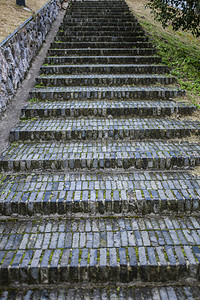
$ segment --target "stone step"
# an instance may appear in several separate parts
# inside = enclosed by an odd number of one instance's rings
[[[42,102],[44,101],[30,102],[29,104],[22,108],[22,118],[32,118],[39,117],[44,118],[59,117],[63,118],[70,117],[79,117],[83,116],[87,117],[92,116],[100,117],[111,116],[115,117],[138,116],[142,117],[147,116],[155,117],[158,116],[170,116],[174,114],[179,115],[186,115],[190,114],[196,110],[196,106],[182,102],[164,101],[159,100],[157,101],[153,100],[149,101],[147,100],[143,101],[127,100],[116,100],[112,101],[102,100],[93,101],[85,100],[74,100],[70,101],[62,101]]]
[[[134,49],[130,48],[125,49],[121,48],[116,49],[111,48],[111,49],[106,48],[98,49],[92,48],[94,49],[88,48],[84,48],[78,49],[49,49],[48,52],[48,56],[78,56],[104,56],[102,55],[109,56],[137,56],[135,55],[143,56],[147,55],[148,56],[157,54],[157,50],[153,48],[140,48]]]
[[[93,5],[92,3],[88,4],[82,2],[80,6],[76,1],[75,5],[71,4],[66,11],[66,15],[68,13],[77,12],[75,11],[93,10],[97,12],[106,11],[115,11],[124,12],[128,10],[130,9],[126,3],[113,3],[109,2],[105,3],[100,3]]]
[[[90,3],[78,5],[76,2],[76,5],[69,7],[70,11],[79,12],[77,11],[85,10],[100,11],[105,9],[108,10],[126,11],[130,9],[128,7],[126,3],[122,4],[115,3],[115,4],[107,2],[108,3],[99,3],[98,5],[96,4]]]
[[[31,98],[35,98],[39,99],[52,101],[57,100],[69,100],[82,99],[89,100],[101,99],[99,100],[108,99],[114,100],[121,99],[168,99],[184,95],[184,91],[183,91],[178,88],[163,86],[159,87],[155,86],[148,86],[134,87],[128,86],[123,87],[119,86],[115,87],[88,87],[77,86],[73,87],[37,87],[33,89],[30,93]]]
[[[79,119],[52,119],[24,120],[17,124],[10,132],[10,142],[22,140],[23,141],[49,141],[54,140],[58,141],[75,140],[94,140],[98,139],[109,140],[107,139],[116,140],[123,140],[127,139],[132,140],[155,139],[166,139],[181,138],[192,135],[200,135],[200,122],[196,121],[167,119],[143,118],[96,118]]]
[[[106,15],[101,13],[97,15],[90,12],[81,16],[79,13],[75,13],[74,15],[65,15],[61,23],[61,25],[65,25],[64,26],[69,23],[73,23],[75,24],[81,22],[86,23],[90,23],[90,24],[94,23],[103,24],[103,22],[107,21],[108,24],[111,24],[113,21],[113,25],[116,25],[120,23],[124,23],[132,26],[133,25],[139,25],[139,23],[137,19],[131,14],[113,14],[107,13]]]
[[[89,13],[94,15],[99,14],[109,14],[107,13],[116,14],[125,14],[123,15],[129,14],[127,15],[132,14],[132,13],[127,5],[122,7],[106,6],[98,7],[98,9],[95,7],[88,6],[76,7],[71,7],[66,11],[66,15],[84,15],[84,12],[86,15],[89,14]]]
[[[126,283],[131,282],[136,284],[142,282],[167,282],[180,281],[184,282],[188,278],[199,281],[200,244],[199,219],[194,217],[183,217],[179,219],[171,217],[117,218],[106,218],[94,218],[59,220],[26,220],[22,221],[14,220],[1,221],[1,229],[0,274],[0,283],[4,288],[9,285],[30,284],[34,285],[43,284],[54,284],[83,282],[88,283]]]
[[[140,56],[139,55],[135,56],[91,56],[61,56],[57,57],[51,56],[46,57],[44,63],[50,65],[57,64],[88,64],[118,64],[145,64],[162,63],[162,61],[161,57],[155,56]]]
[[[69,10],[66,10],[66,15],[77,15],[86,13],[97,14],[109,14],[107,13],[116,14],[124,14],[124,15],[128,14],[132,14],[132,12],[127,5],[121,6],[116,6],[105,4],[107,5],[102,5],[97,7],[90,5],[92,6],[83,6],[85,5],[73,7],[72,6],[67,9]]]
[[[79,2],[77,1],[71,4],[69,9],[78,8],[82,8],[87,7],[96,9],[97,8],[103,7],[108,8],[108,7],[115,8],[120,8],[124,9],[124,7],[127,8],[128,6],[124,1],[123,3],[120,1],[100,1],[102,2],[93,1]]]
[[[98,31],[92,30],[86,31],[66,30],[68,29],[64,30],[61,29],[57,34],[56,36],[61,36],[72,37],[70,36],[79,37],[86,37],[84,38],[91,37],[102,37],[106,36],[119,37],[134,36],[140,36],[144,35],[144,31],[141,30],[141,29],[129,31]]]
[[[194,176],[186,172],[152,172],[148,171],[138,172],[92,172],[88,172],[80,173],[65,172],[64,174],[49,173],[39,174],[22,174],[2,175],[0,183],[0,215],[7,216],[29,216],[42,215],[55,216],[55,214],[69,216],[73,214],[90,214],[90,215],[131,214],[131,216],[146,215],[151,213],[165,215],[189,213],[197,213],[200,209],[200,177]]]
[[[65,15],[61,24],[65,24],[67,22],[72,22],[76,23],[81,21],[82,22],[93,22],[95,23],[101,21],[99,22],[105,21],[107,20],[110,24],[112,20],[115,23],[123,22],[138,23],[137,19],[132,15],[130,14],[109,14],[111,13],[105,14],[107,15],[101,13],[97,15],[96,13],[95,15],[90,12],[88,15],[84,14],[81,16],[75,13],[74,15],[70,14],[69,15]]]
[[[88,20],[83,21],[79,20],[79,21],[67,20],[63,23],[61,23],[60,28],[62,30],[66,30],[75,29],[78,27],[85,27],[85,29],[86,29],[92,26],[94,30],[95,29],[101,31],[101,27],[106,25],[106,27],[112,28],[116,28],[116,30],[120,30],[117,28],[124,27],[126,31],[127,30],[134,30],[137,25],[138,27],[139,32],[142,28],[143,27],[139,26],[138,22],[131,22],[123,20],[118,20],[120,21],[116,22],[113,20],[108,21],[108,19],[102,19],[102,18],[98,20],[100,21],[93,22]]]
[[[101,17],[106,18],[106,17],[122,18],[130,18],[135,21],[137,21],[137,20],[132,13],[128,9],[119,11],[116,8],[115,10],[107,9],[103,8],[105,9],[99,9],[98,11],[90,9],[82,9],[70,10],[65,14],[64,19],[65,20],[69,18],[97,18]]]
[[[55,42],[51,43],[51,49],[56,49],[75,48],[103,48],[105,47],[105,43],[103,42]],[[152,48],[152,44],[149,42],[135,41],[137,42],[107,42],[106,45],[107,48],[135,48]]]
[[[144,36],[139,36],[141,37],[135,36],[137,37],[132,36],[126,37],[120,37],[116,36],[112,37],[113,36],[107,36],[101,37],[97,36],[87,37],[83,36],[81,37],[73,36],[73,34],[69,37],[63,36],[59,36],[55,37],[54,42],[67,42],[65,43],[72,42],[77,42],[75,43],[82,42],[80,43],[87,42],[89,43],[94,42],[106,42],[104,43],[111,42],[127,42],[148,41],[148,38]]]
[[[128,26],[118,26],[108,25],[106,21],[105,24],[100,26],[100,29],[99,26],[94,26],[94,23],[91,29],[91,26],[85,26],[73,25],[69,26],[69,25],[60,27],[60,30],[62,30],[65,32],[83,32],[84,34],[85,30],[87,32],[91,30],[94,31],[104,32],[106,31],[111,32],[109,31],[114,31],[118,32],[125,31],[130,33],[135,31],[136,30],[140,31],[142,29],[140,25],[140,28],[135,22],[134,26],[126,25]]]
[[[70,12],[77,12],[77,13],[81,11],[93,11],[97,12],[100,11],[104,11],[105,8],[105,11],[116,11],[116,10],[120,12],[127,11],[131,12],[130,11],[128,6],[126,5],[128,4],[120,5],[122,4],[117,5],[119,4],[106,3],[102,3],[102,4],[95,5],[91,4],[83,5],[85,4],[77,5],[69,7]]]
[[[93,29],[100,30],[100,31],[103,30],[104,32],[104,26],[108,28],[111,30],[112,29],[120,30],[120,28],[124,28],[127,30],[131,30],[137,26],[138,24],[138,22],[131,22],[120,20],[119,22],[109,21],[106,18],[105,20],[101,20],[94,22],[80,22],[66,21],[63,23],[61,23],[60,29],[66,30],[66,27],[73,29],[78,29],[79,26],[88,30],[92,25]],[[102,27],[103,25],[103,29]],[[106,23],[106,26],[105,25]]]
[[[45,65],[41,66],[40,70],[40,74],[50,74],[48,75],[55,74],[63,74],[67,75],[68,74],[79,74],[77,75],[86,74],[91,74],[92,77],[95,74],[102,74],[100,75],[109,74],[127,74],[127,76],[130,74],[165,74],[169,72],[169,70],[168,66],[162,65],[136,64],[124,64],[118,65],[120,64],[97,64],[84,64],[86,65],[82,64],[81,65],[75,64],[76,65],[68,64],[70,65],[64,64],[66,65]]]
[[[42,75],[36,78],[36,85],[41,86],[96,86],[100,85],[101,86],[108,86],[115,85],[113,86],[130,85],[142,85],[159,84],[163,85],[176,83],[177,81],[175,77],[162,75],[146,75],[140,74],[142,75],[120,74],[113,75],[105,74],[93,74],[91,75]]]
[[[92,26],[92,24],[97,25],[105,25],[105,23],[112,26],[129,26],[129,25],[133,27],[137,26],[141,28],[141,27],[137,21],[130,16],[123,17],[115,16],[93,16],[81,18],[82,17],[75,17],[71,16],[73,17],[67,17],[65,20],[64,18],[60,26],[62,27],[66,27],[68,25],[76,25],[74,26],[80,25],[84,26],[84,25],[88,26]]]
[[[12,171],[50,170],[54,171],[58,170],[77,169],[96,169],[121,168],[126,169],[130,168],[135,169],[160,169],[164,170],[168,169],[187,168],[196,166],[200,164],[200,144],[194,142],[166,141],[109,141],[94,141],[47,142],[22,142],[12,144],[0,157],[0,171]]]
[[[186,284],[181,287],[179,283],[171,285],[166,285],[140,286],[120,286],[115,284],[108,286],[110,287],[98,286],[87,287],[83,286],[75,287],[71,285],[70,287],[55,287],[49,288],[48,286],[42,287],[32,288],[30,287],[25,289],[24,286],[18,286],[14,289],[10,289],[6,290],[5,288],[0,292],[0,296],[2,300],[16,299],[30,299],[52,299],[56,300],[67,299],[73,300],[82,299],[125,299],[133,300],[144,299],[152,300],[159,299],[180,299],[184,300],[191,299],[191,300],[198,299],[200,292],[200,286],[197,284],[191,286]]]

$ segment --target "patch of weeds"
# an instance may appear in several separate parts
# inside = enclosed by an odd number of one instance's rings
[[[35,84],[35,88],[37,88],[46,87],[41,83],[36,85]]]
[[[29,123],[27,122],[38,120],[38,118],[34,117],[32,118],[28,119],[30,118],[26,119],[22,119],[21,122],[26,123],[26,122]]]
[[[18,146],[18,142],[13,142],[12,145],[13,147]]]
[[[197,99],[197,98],[191,95],[188,95],[188,97],[191,103],[197,107],[197,109],[200,109],[200,103]]]
[[[38,102],[38,99],[36,98],[32,98],[28,101],[33,103]]]
[[[171,70],[171,75],[177,77],[177,81],[181,88],[186,90],[189,94],[198,97],[195,104],[199,109],[200,101],[200,52],[200,48],[198,44],[186,42],[175,36],[171,36],[170,34],[161,32],[155,25],[148,22],[141,21],[142,24],[148,35],[151,42],[155,48],[157,48],[158,52],[157,54],[162,57],[163,64],[167,65]],[[191,101],[192,103],[195,101]]]

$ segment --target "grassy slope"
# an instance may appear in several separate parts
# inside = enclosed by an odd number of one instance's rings
[[[161,24],[155,21],[149,9],[144,9],[147,2],[146,0],[126,0],[129,6],[138,19],[141,24],[145,30],[150,36],[151,41],[158,50],[158,54],[162,56],[163,63],[173,68],[171,74],[176,76],[181,87],[186,90],[187,93],[184,99],[191,102],[200,108],[200,39],[195,38],[188,32],[181,32],[183,31],[174,32],[170,26],[164,30],[161,25]]]
[[[37,11],[44,5],[49,1],[47,0],[26,0],[25,2],[28,8],[29,7],[32,11],[33,12],[28,12],[23,9],[24,8],[17,5],[16,4],[16,0],[0,0],[0,42],[3,40],[27,19],[34,13]]]

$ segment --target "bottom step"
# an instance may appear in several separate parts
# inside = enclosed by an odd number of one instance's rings
[[[149,286],[137,287],[126,286],[120,287],[117,285],[113,285],[115,286],[103,287],[96,286],[89,288],[91,287],[69,287],[65,288],[61,287],[49,288],[32,288],[24,290],[18,287],[17,289],[12,289],[0,292],[0,299],[8,300],[9,299],[27,299],[25,300],[34,299],[43,299],[60,300],[64,299],[71,300],[93,299],[98,300],[96,299],[124,300],[122,299],[135,300],[141,299],[148,300],[160,300],[158,299],[167,300],[189,299],[191,300],[195,299],[199,299],[200,291],[200,287],[196,285],[194,286],[190,286],[186,285],[182,286]]]
[[[0,286],[6,286],[20,284],[57,284],[91,282],[100,284],[109,282],[112,284],[118,282],[126,283],[131,282],[137,283],[144,282],[168,282],[177,281],[181,282],[189,278],[200,281],[200,221],[198,217],[166,217],[126,217],[74,218],[52,220],[43,218],[35,220],[5,220],[0,222],[1,239],[0,244]]]

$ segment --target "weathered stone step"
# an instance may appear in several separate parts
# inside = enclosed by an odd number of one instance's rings
[[[83,27],[87,28],[93,26],[93,29],[96,29],[101,31],[101,27],[106,25],[106,27],[116,28],[116,30],[120,30],[117,28],[122,27],[123,27],[127,30],[134,29],[136,25],[137,27],[138,25],[138,30],[141,30],[142,27],[140,26],[139,28],[138,22],[131,22],[123,20],[120,20],[117,22],[113,20],[103,19],[102,18],[98,20],[100,21],[93,22],[88,20],[89,21],[83,21],[79,20],[75,21],[71,20],[66,21],[63,23],[61,23],[60,29],[62,30],[66,30],[67,27],[69,31],[71,29],[75,29],[78,27]]]
[[[119,86],[124,85],[141,85],[160,84],[164,85],[165,84],[172,84],[177,82],[176,78],[171,76],[159,75],[146,75],[140,74],[136,75],[126,74],[116,74],[112,75],[106,74],[93,74],[89,75],[42,75],[36,78],[36,84],[40,86],[80,86],[78,85],[85,86],[106,86],[115,85]]]
[[[77,11],[84,10],[90,10],[95,11],[102,10],[107,9],[105,10],[110,10],[114,9],[115,10],[122,11],[129,10],[128,6],[124,2],[124,4],[119,3],[121,4],[115,3],[115,4],[107,2],[108,3],[99,3],[98,5],[91,3],[87,3],[86,6],[83,2],[80,6],[77,2],[76,5],[70,7],[70,11],[79,12]]]
[[[59,36],[55,37],[54,41],[57,42],[67,42],[65,43],[72,42],[90,42],[88,43],[95,42],[131,42],[144,41],[148,41],[148,38],[145,36],[139,36],[141,37],[135,36],[123,37],[113,36],[115,37],[109,36],[100,37],[98,36],[91,36],[87,37],[83,36],[81,37],[73,36],[73,34],[69,37],[63,36]]]
[[[148,218],[106,218],[97,218],[58,220],[15,221],[1,221],[2,238],[0,256],[0,285],[5,286],[23,284],[28,282],[32,285],[86,282],[102,283],[131,282],[137,283],[141,282],[169,282],[182,280],[183,283],[187,277],[199,281],[200,244],[199,219],[194,217],[188,217],[179,219],[170,217]]]
[[[45,65],[41,66],[40,70],[40,74],[79,74],[77,75],[86,74],[91,74],[92,77],[95,74],[128,74],[141,74],[164,74],[169,72],[169,70],[168,66],[162,65],[136,64],[120,64],[122,65],[116,64],[95,64],[91,65],[93,64],[70,65],[64,64],[66,65],[49,65],[45,66]]]
[[[128,10],[124,10],[118,11],[117,9],[113,10],[105,9],[101,9],[97,11],[93,9],[85,9],[81,10],[70,10],[65,14],[64,19],[65,20],[69,18],[87,18],[85,19],[92,18],[97,18],[101,17],[106,18],[112,17],[117,18],[130,18],[135,21],[137,21],[137,20],[132,13]]]
[[[56,49],[75,48],[104,48],[105,46],[105,42],[55,42],[51,43],[51,49]],[[149,42],[143,42],[137,41],[135,42],[107,42],[106,45],[107,48],[148,48],[152,48],[152,44]],[[142,37],[141,40],[143,39]]]
[[[79,2],[77,1],[71,4],[70,9],[76,8],[76,9],[80,7],[81,8],[87,7],[92,8],[98,8],[103,7],[107,8],[109,7],[114,8],[120,8],[124,9],[124,7],[128,7],[126,3],[124,1],[123,3],[120,1],[100,1],[102,2],[93,1]]]
[[[66,21],[65,23],[61,24],[60,29],[66,30],[66,27],[68,27],[68,30],[73,29],[79,30],[77,29],[81,27],[85,30],[88,30],[92,25],[93,29],[94,29],[102,31],[106,28],[110,30],[114,29],[119,30],[122,28],[129,31],[136,27],[139,24],[136,22],[132,22],[122,21],[115,23],[117,22],[111,21],[113,22],[106,20],[97,22],[75,22],[68,22]]]
[[[47,170],[61,170],[86,168],[91,169],[123,168],[126,169],[130,168],[141,169],[172,169],[193,167],[200,164],[200,144],[192,142],[162,141],[109,141],[100,141],[95,141],[46,142],[22,142],[13,144],[0,156],[0,171]]]
[[[32,118],[39,117],[43,118],[48,117],[60,117],[64,118],[68,117],[93,116],[100,117],[107,116],[120,117],[133,116],[170,116],[174,114],[181,115],[186,115],[190,114],[196,110],[196,106],[188,104],[182,102],[164,101],[159,100],[157,101],[153,100],[149,101],[147,100],[143,101],[125,100],[116,100],[112,101],[102,100],[93,101],[74,100],[70,101],[57,101],[47,102],[39,101],[31,103],[22,108],[22,118]]]
[[[62,30],[66,32],[77,32],[75,31],[81,32],[90,31],[90,29],[93,31],[98,31],[102,32],[109,31],[107,32],[114,31],[118,32],[123,31],[130,32],[130,33],[135,30],[141,30],[141,26],[137,28],[137,24],[135,22],[134,26],[127,25],[127,26],[122,25],[124,26],[117,25],[119,26],[113,26],[112,24],[108,26],[107,21],[105,24],[100,26],[100,29],[99,26],[92,26],[92,29],[91,26],[78,26],[80,25],[62,26],[61,25],[60,30]],[[138,24],[139,26],[139,23]]]
[[[98,64],[127,64],[131,63],[132,64],[145,64],[162,63],[162,61],[161,57],[155,56],[141,56],[137,55],[137,56],[94,56],[61,56],[57,57],[51,56],[46,57],[45,61],[43,62],[46,64],[52,65],[53,64],[84,64],[88,63],[89,64],[93,64],[97,63]]]
[[[26,120],[22,121],[13,128],[10,133],[10,141],[12,142],[21,140],[26,141],[48,141],[55,140],[60,141],[73,140],[108,139],[121,140],[128,139],[132,140],[155,139],[165,139],[182,138],[191,135],[200,135],[200,122],[196,121],[189,121],[187,120],[183,121],[171,119],[139,118],[116,118],[112,119],[104,118],[93,118],[88,119],[74,119],[74,118],[65,120],[63,119],[50,119]]]
[[[132,13],[127,5],[121,6],[115,6],[111,5],[111,6],[106,4],[106,5],[96,7],[92,6],[83,6],[85,5],[74,7],[69,7],[67,11],[66,10],[66,15],[77,15],[86,13],[97,14],[110,14],[108,13],[115,14],[121,14],[128,15],[132,14]]]
[[[48,52],[48,56],[70,56],[68,55],[74,56],[78,55],[79,56],[104,56],[102,55],[109,56],[129,56],[142,55],[140,56],[149,55],[153,55],[157,53],[157,50],[153,48],[139,48],[135,49],[129,48],[124,49],[122,48],[115,49],[111,48],[111,49],[106,48],[96,49],[86,48],[82,48],[80,49],[49,49]]]
[[[86,10],[90,11],[90,10],[98,13],[99,12],[105,12],[109,11],[124,12],[129,11],[129,8],[127,4],[125,3],[121,3],[120,5],[116,3],[109,3],[111,2],[103,3],[99,3],[97,9],[97,5],[90,4],[86,4],[82,2],[82,3],[80,6],[77,2],[76,5],[73,5],[73,4],[66,10],[66,14],[70,13],[83,12]]]
[[[149,86],[151,87],[146,86],[136,87],[127,86],[123,87],[119,86],[115,87],[102,87],[98,86],[94,87],[86,87],[77,86],[73,87],[40,87],[34,88],[30,93],[31,98],[37,98],[45,100],[65,100],[84,99],[89,100],[101,99],[99,100],[108,99],[116,100],[119,99],[168,99],[184,95],[184,91],[183,91],[178,88],[163,86],[159,87],[155,86]]]
[[[133,215],[154,213],[165,214],[169,214],[197,213],[200,209],[200,178],[185,172],[138,172],[107,172],[90,173],[88,172],[81,173],[47,174],[34,174],[2,175],[0,183],[0,215],[6,216],[19,215],[23,216],[46,215],[69,215],[77,213],[88,214],[92,215],[113,213],[117,214],[126,213]]]
[[[98,10],[96,7],[92,7],[88,6],[89,7],[83,6],[82,7],[78,7],[70,8],[66,11],[66,15],[84,15],[85,12],[86,16],[88,14],[96,15],[97,14],[121,14],[128,15],[133,14],[127,6],[122,7],[118,7],[110,6],[111,7],[106,6],[102,7],[98,7]]]
[[[127,4],[121,5],[122,4],[117,5],[119,4],[106,3],[101,4],[95,5],[91,4],[83,5],[85,4],[80,5],[72,6],[69,8],[71,13],[72,12],[77,13],[81,11],[95,11],[95,12],[99,11],[103,11],[105,8],[105,11],[112,11],[112,10],[121,12],[125,11],[129,11],[130,13],[129,6],[128,8]]]
[[[88,15],[84,14],[81,16],[77,14],[71,15],[65,15],[61,24],[65,24],[67,22],[72,22],[76,23],[83,22],[85,23],[89,22],[90,23],[94,22],[95,23],[100,21],[102,24],[102,21],[106,21],[107,20],[110,24],[112,20],[115,23],[123,22],[127,22],[134,23],[134,22],[138,23],[137,19],[132,15],[131,14],[127,15],[123,14],[106,14],[108,15],[102,14],[101,13],[98,15],[96,14],[94,15],[90,13]]]
[[[100,286],[84,287],[75,287],[71,285],[70,287],[54,287],[50,288],[46,286],[34,288],[25,289],[24,286],[17,286],[17,288],[7,290],[3,289],[0,293],[1,300],[18,299],[28,299],[32,296],[32,299],[52,299],[56,300],[67,299],[73,300],[82,299],[121,299],[129,299],[133,300],[144,299],[152,300],[159,299],[180,299],[185,300],[189,299],[191,300],[198,299],[200,292],[200,287],[195,282],[195,285],[186,285],[180,286],[180,284],[166,285],[156,285],[155,282],[153,286],[129,286],[131,285],[121,287],[121,286],[114,284],[108,287]]]
[[[117,36],[124,37],[132,35],[130,36],[141,36],[145,33],[141,29],[129,31],[97,31],[90,29],[92,30],[85,31],[67,30],[67,28],[64,32],[64,30],[58,31],[57,35],[55,36],[61,36],[72,37],[70,36],[79,37],[96,37],[113,36]]]
[[[107,26],[130,26],[134,27],[138,25],[139,27],[139,23],[132,18],[131,16],[125,17],[104,16],[94,17],[90,16],[92,17],[79,18],[81,17],[69,17],[63,20],[60,26],[60,28],[63,28],[69,25],[72,26],[78,26],[76,25],[83,26],[92,26],[93,23],[95,26],[99,26],[103,25],[104,26],[106,21]]]

